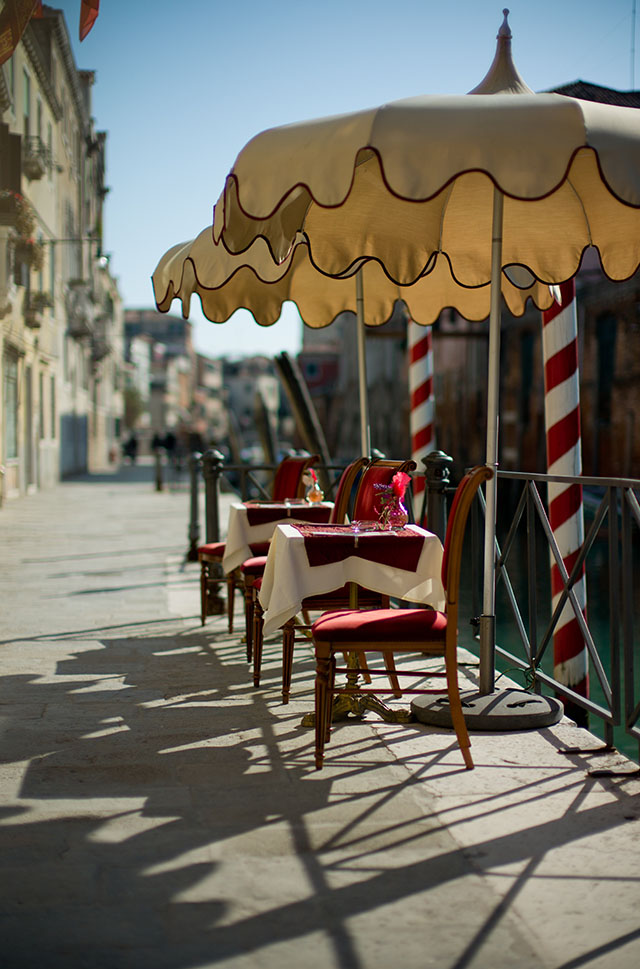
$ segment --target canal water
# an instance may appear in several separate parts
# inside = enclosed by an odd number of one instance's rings
[[[605,524],[600,531],[586,559],[587,598],[587,621],[608,681],[612,682],[608,534]],[[473,561],[480,562],[470,533],[468,534],[463,561],[461,603],[470,605],[466,611],[461,610],[460,644],[478,653],[478,642],[473,637],[473,628],[465,625],[465,616],[481,613],[481,566],[474,568]],[[535,572],[537,639],[541,641],[551,617],[550,568],[548,547],[542,528],[539,524],[536,528]],[[507,569],[527,634],[529,629],[527,546],[524,520],[522,520],[507,561]],[[503,581],[498,583],[496,598],[496,644],[522,660],[526,656]],[[633,571],[633,625],[636,630],[640,619],[640,537],[634,528]],[[639,740],[629,735],[621,725],[614,729],[614,745],[633,761],[639,762]],[[525,673],[498,655],[495,662],[498,673],[506,673],[523,687],[529,686]],[[606,709],[605,696],[595,669],[589,668],[589,699]],[[505,507],[497,528],[498,540],[502,548],[516,508],[510,505]],[[640,701],[640,638],[636,635],[634,646],[634,704]],[[604,723],[598,715],[588,714],[588,727],[596,736],[604,738]],[[540,667],[550,676],[553,672],[553,644],[549,643]],[[619,640],[621,679],[622,684],[622,627],[620,623]],[[584,529],[589,529],[590,521],[587,513]],[[475,610],[472,604],[475,585]]]

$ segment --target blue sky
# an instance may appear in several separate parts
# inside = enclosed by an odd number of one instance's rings
[[[212,207],[238,152],[255,133],[270,126],[372,106],[390,100],[425,93],[465,93],[482,79],[493,59],[503,6],[487,0],[238,0],[102,0],[99,18],[85,42],[78,43],[79,0],[52,4],[64,11],[78,67],[97,71],[92,108],[98,129],[108,131],[105,243],[126,307],[153,306],[150,275],[165,249],[193,237],[211,221]],[[536,91],[580,79],[623,90],[640,86],[640,63],[632,55],[633,0],[514,0],[510,7],[514,60],[523,78]],[[211,324],[192,306],[195,344],[200,351],[212,355],[298,350],[302,327],[295,307],[288,306],[279,322],[269,329],[258,327],[244,310],[222,325]]]

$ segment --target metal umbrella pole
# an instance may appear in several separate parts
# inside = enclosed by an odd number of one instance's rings
[[[521,710],[523,690],[508,688],[498,692],[495,687],[496,627],[496,528],[499,416],[499,387],[501,320],[501,278],[504,196],[498,188],[494,186],[491,253],[491,290],[489,338],[486,456],[486,464],[493,469],[493,475],[486,483],[486,505],[483,584],[483,613],[480,618],[479,690],[464,693],[465,720],[469,729],[530,729],[550,725],[559,721],[563,712],[562,704],[553,698],[534,694],[527,694],[527,708]],[[411,710],[418,720],[433,724],[450,726],[448,711],[444,712],[429,698],[427,703],[422,703],[420,698],[412,701]]]
[[[504,198],[502,193],[496,186],[494,190],[493,207],[491,268],[491,292],[489,338],[486,463],[495,471],[492,477],[486,484],[486,504],[483,585],[483,613],[480,619],[480,693],[487,694],[493,692],[495,683],[495,555],[498,449],[499,415],[499,383],[501,307],[501,276]]]
[[[371,454],[371,440],[367,391],[366,351],[365,342],[364,297],[362,271],[360,268],[356,274],[356,299],[357,333],[358,370],[359,382],[360,424],[361,446],[361,455],[368,458]]]

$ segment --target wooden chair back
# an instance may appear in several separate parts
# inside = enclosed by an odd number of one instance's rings
[[[417,466],[413,460],[403,461],[397,461],[385,459],[377,459],[370,462],[362,474],[356,496],[351,520],[375,520],[378,515],[376,500],[377,494],[373,484],[380,484],[389,485],[395,473],[402,471],[410,474]],[[410,494],[408,489],[407,498],[410,502]]]
[[[445,540],[442,567],[442,578],[446,593],[447,639],[451,637],[454,650],[457,634],[457,622],[461,566],[464,538],[468,516],[478,488],[493,476],[493,470],[487,465],[480,465],[467,472],[459,484],[450,510]]]
[[[362,457],[353,462],[346,467],[343,472],[337,486],[334,498],[334,507],[332,511],[330,519],[331,523],[338,524],[344,523],[346,518],[349,514],[350,508],[352,492],[360,474],[370,461],[366,458]]]
[[[349,671],[335,665],[336,652],[349,653],[359,664],[369,651],[380,652],[392,662],[386,665],[388,673],[396,672],[393,658],[395,653],[419,652],[432,656],[445,656],[444,670],[402,670],[400,674],[431,679],[439,677],[445,678],[452,724],[467,768],[473,768],[468,731],[464,719],[458,682],[457,664],[458,608],[460,573],[465,528],[471,506],[479,486],[493,476],[493,469],[483,465],[475,468],[466,474],[457,489],[449,518],[443,560],[443,576],[446,593],[446,617],[431,608],[381,609],[340,612],[323,616],[313,627],[316,661],[315,700],[316,734],[316,768],[323,767],[325,743],[329,738],[332,713],[331,702],[336,695],[356,692],[360,703],[371,693],[400,692],[396,683],[391,682],[391,689],[367,688],[347,684],[346,688],[336,687],[336,674]],[[410,691],[417,694],[442,692],[430,686],[415,688]]]
[[[308,455],[304,456],[289,456],[284,458],[276,470],[272,488],[272,500],[281,501],[288,498],[300,498],[305,496],[305,487],[302,477],[306,471],[320,460],[319,455]]]

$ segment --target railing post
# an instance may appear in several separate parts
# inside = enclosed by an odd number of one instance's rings
[[[224,457],[220,452],[214,449],[209,449],[202,456],[202,468],[205,487],[205,526],[206,542],[215,542],[220,540],[219,515],[219,480],[224,462]]]
[[[624,726],[629,735],[637,737],[637,733],[631,734],[634,727],[634,711],[636,711],[634,665],[634,621],[633,598],[633,552],[632,517],[628,500],[628,495],[632,489],[620,488],[621,511],[622,577],[621,595],[622,599],[621,612],[622,616],[624,703]]]
[[[154,452],[155,470],[155,491],[161,491],[164,489],[163,470],[163,458],[161,450],[159,448],[155,448]]]
[[[450,483],[450,474],[453,458],[438,449],[426,455],[422,460],[425,466],[427,497],[427,525],[429,530],[435,534],[444,542],[447,524],[446,491]]]
[[[200,531],[199,524],[199,474],[202,464],[202,454],[199,452],[192,452],[189,457],[190,489],[190,516],[188,534],[189,546],[186,557],[188,561],[198,561],[198,548]]]
[[[248,500],[249,494],[248,496],[247,475],[247,469],[241,466],[240,471],[240,484],[241,500],[244,501]]]
[[[224,463],[224,457],[220,452],[214,449],[209,449],[202,455],[202,468],[205,487],[205,531],[207,543],[220,541],[219,512],[219,481]],[[218,593],[219,583],[223,581],[222,569],[220,565],[211,565],[210,570],[212,582],[208,585],[207,602],[207,615],[214,615],[223,613],[226,609],[226,604]]]
[[[622,710],[620,660],[620,634],[621,618],[620,607],[621,569],[619,545],[620,541],[618,514],[618,497],[623,492],[611,485],[608,489],[609,546],[609,585],[610,589],[609,610],[610,675],[612,696],[612,723],[604,722],[604,737],[606,745],[614,747],[614,738],[613,727],[622,724]]]
[[[528,596],[529,626],[529,639],[531,646],[531,674],[534,679],[534,688],[536,693],[541,693],[541,685],[536,677],[537,667],[538,636],[537,629],[538,603],[537,599],[536,534],[535,509],[531,494],[531,488],[534,482],[525,482],[526,496],[527,560]]]

